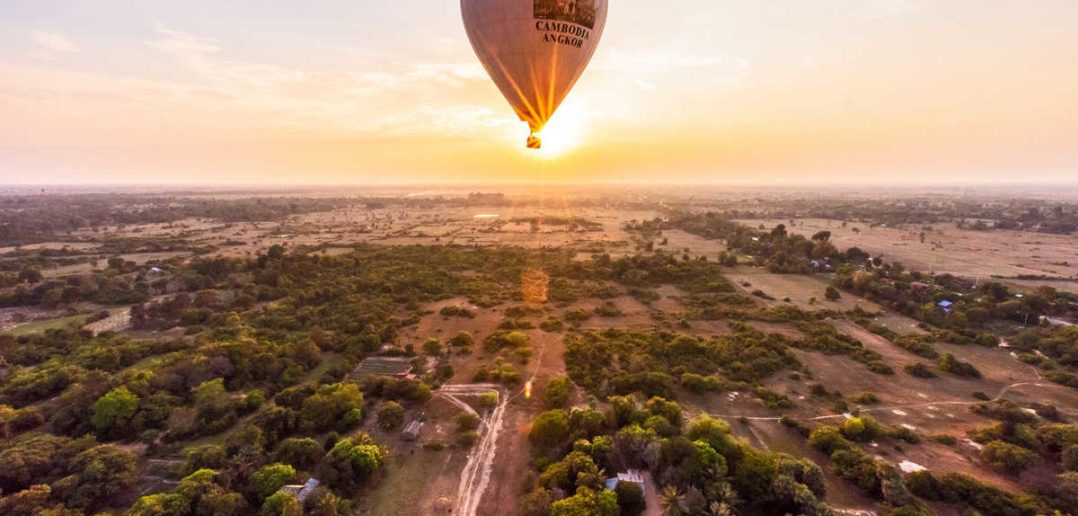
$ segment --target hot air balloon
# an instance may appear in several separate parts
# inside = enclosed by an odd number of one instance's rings
[[[489,75],[522,120],[530,125],[531,134],[527,141],[527,148],[538,149],[542,146],[539,134],[585,70],[598,44],[607,18],[608,0],[461,0],[461,8],[465,27],[472,46]]]

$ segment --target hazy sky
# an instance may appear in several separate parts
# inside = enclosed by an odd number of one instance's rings
[[[592,65],[545,133],[557,151],[538,154],[522,149],[526,130],[485,75],[466,40],[456,0],[307,0],[303,1],[157,0],[0,0],[0,183],[261,182],[281,183],[524,182],[777,182],[940,180],[1078,180],[1078,4],[1073,0],[613,0],[606,32]]]

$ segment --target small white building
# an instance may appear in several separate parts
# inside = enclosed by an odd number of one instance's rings
[[[630,469],[626,472],[618,473],[616,477],[610,478],[605,482],[605,488],[613,491],[620,482],[629,482],[637,484],[644,490],[645,486],[645,481],[643,475],[637,470]]]

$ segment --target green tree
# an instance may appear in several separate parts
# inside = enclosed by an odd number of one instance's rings
[[[560,377],[550,380],[546,386],[545,397],[548,408],[554,409],[566,407],[565,406],[571,393],[572,385],[569,379],[565,377]]]
[[[825,298],[831,301],[837,301],[841,298],[841,294],[836,288],[832,286],[828,286],[825,290]]]
[[[681,516],[687,513],[684,502],[684,497],[677,487],[670,485],[666,485],[660,493],[660,503],[663,509],[663,516]]]
[[[563,444],[567,441],[569,434],[569,419],[563,410],[551,410],[542,413],[537,416],[533,422],[529,434],[529,438],[533,444],[547,448],[553,448]]]
[[[394,401],[386,401],[380,408],[377,415],[378,425],[385,429],[393,429],[402,425],[405,418],[405,410],[401,405]]]
[[[324,486],[320,486],[313,491],[310,495],[306,502],[306,507],[307,511],[310,516],[345,516],[350,514],[351,502],[338,496]]]
[[[549,516],[552,504],[552,499],[549,491],[541,487],[538,487],[523,497],[520,504],[520,512],[521,516]]]
[[[128,427],[131,419],[138,409],[139,397],[130,391],[124,385],[111,390],[96,401],[93,407],[93,423],[106,437],[121,433]]]
[[[352,437],[340,440],[334,446],[325,459],[319,473],[319,478],[324,481],[330,486],[343,491],[350,491],[356,489],[382,468],[387,458],[387,451],[373,442],[367,434],[358,434]]]
[[[550,516],[616,516],[620,512],[614,492],[607,490],[598,493],[594,490],[586,487],[580,487],[574,496],[555,502],[551,505]]]
[[[295,470],[292,466],[284,464],[277,463],[265,466],[255,472],[251,478],[251,489],[258,499],[265,499],[272,495],[285,485],[292,481],[296,474]]]
[[[343,431],[349,429],[357,423],[362,414],[363,396],[357,385],[350,383],[338,383],[319,387],[315,394],[304,401],[300,413],[300,424],[301,428],[317,431],[324,431],[334,428],[338,428]]]
[[[288,464],[296,468],[302,469],[306,469],[314,466],[321,460],[325,453],[323,446],[313,439],[309,438],[290,438],[283,441],[278,447],[274,455],[274,459],[280,463]]]
[[[1032,452],[1021,447],[1002,441],[997,440],[984,445],[981,451],[982,459],[991,466],[999,470],[1014,474],[1019,473],[1029,467],[1036,459],[1036,455]]]
[[[282,492],[276,492],[264,500],[261,511],[262,516],[303,516],[303,508],[296,496],[290,493]]]
[[[424,343],[422,347],[424,354],[432,356],[440,355],[442,352],[442,346],[440,341],[436,338],[428,338]]]
[[[58,480],[53,486],[66,505],[79,508],[89,512],[95,511],[106,505],[116,495],[134,485],[139,480],[135,454],[120,450],[112,445],[99,445],[77,454],[71,463],[70,470],[76,473]]]

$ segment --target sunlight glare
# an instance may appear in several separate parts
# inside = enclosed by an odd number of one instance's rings
[[[542,148],[538,150],[527,150],[528,153],[540,159],[548,160],[565,157],[581,145],[585,135],[586,112],[580,102],[566,102],[558,110],[541,132],[536,135],[542,139]]]

